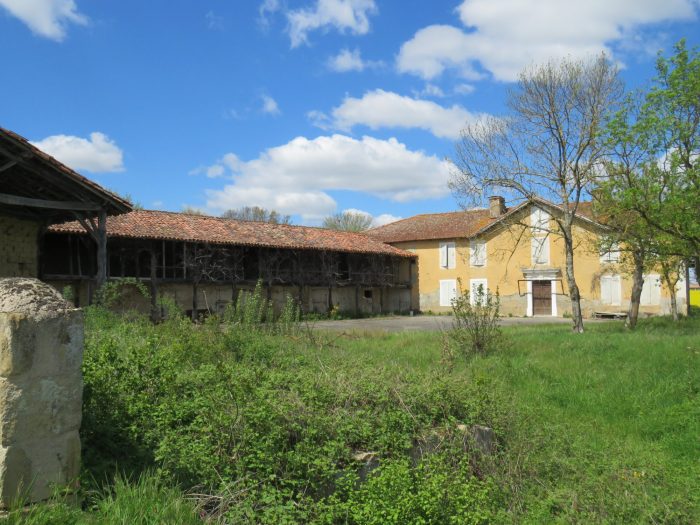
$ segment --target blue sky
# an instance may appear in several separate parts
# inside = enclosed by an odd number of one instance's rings
[[[627,87],[642,87],[653,75],[657,50],[669,52],[676,41],[685,36],[691,45],[700,45],[699,0],[533,0],[395,1],[365,0],[237,0],[90,2],[86,0],[0,0],[0,47],[3,51],[3,71],[0,86],[0,125],[20,133],[72,167],[109,188],[128,195],[147,208],[179,210],[187,204],[217,215],[228,208],[255,204],[293,215],[298,223],[317,224],[323,216],[349,208],[374,214],[378,223],[415,214],[457,209],[446,185],[454,144],[463,123],[502,112],[506,92],[523,66],[557,56],[587,56],[605,51],[620,64]]]

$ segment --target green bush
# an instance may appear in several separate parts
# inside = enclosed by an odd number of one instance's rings
[[[500,327],[500,298],[497,290],[493,293],[479,285],[475,295],[471,296],[468,290],[462,290],[452,302],[452,308],[454,319],[451,329],[447,333],[448,338],[446,342],[448,354],[458,354],[465,357],[470,357],[474,355],[484,355],[497,349],[502,342],[502,331]]]

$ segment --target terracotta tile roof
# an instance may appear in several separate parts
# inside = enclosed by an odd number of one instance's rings
[[[158,211],[136,210],[126,214],[107,217],[107,237],[184,241],[232,245],[255,246],[277,248],[324,250],[354,253],[379,254],[410,258],[414,258],[414,254],[391,246],[362,233],[343,232],[319,228],[227,219],[208,216]],[[76,221],[51,226],[48,231],[58,233],[85,233],[85,229]]]
[[[369,235],[383,242],[390,243],[425,240],[469,238],[483,231],[529,203],[524,203],[508,209],[506,213],[497,218],[490,217],[489,209],[476,209],[434,214],[423,214],[400,220],[368,231]],[[592,202],[580,202],[578,212],[585,219],[592,220]],[[545,205],[557,208],[558,206],[544,199],[536,199]]]
[[[493,223],[498,219],[489,218],[489,209],[476,209],[471,210],[443,213],[423,214],[394,222],[368,231],[368,234],[377,239],[389,243],[405,241],[462,238],[470,237],[483,228]]]

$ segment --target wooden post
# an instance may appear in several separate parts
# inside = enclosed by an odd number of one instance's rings
[[[107,238],[106,225],[107,215],[105,210],[100,210],[98,216],[98,222],[96,231],[97,251],[97,265],[96,286],[99,291],[106,282],[107,278]]]
[[[192,284],[193,295],[192,302],[192,313],[191,317],[192,321],[197,321],[198,299],[198,284],[196,278]]]
[[[151,307],[151,319],[154,324],[160,321],[160,313],[158,309],[157,294],[158,294],[157,283],[157,258],[155,250],[155,243],[153,243],[151,247],[150,281]]]

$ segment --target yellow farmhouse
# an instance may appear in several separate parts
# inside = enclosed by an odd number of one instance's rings
[[[479,286],[500,294],[502,314],[520,316],[566,316],[572,312],[565,276],[565,253],[563,239],[555,234],[556,224],[552,217],[562,212],[561,208],[543,199],[508,209],[502,197],[490,197],[489,209],[476,209],[456,212],[419,215],[370,230],[370,234],[379,240],[416,254],[418,258],[418,270],[414,276],[412,304],[419,305],[420,311],[449,312],[452,300],[461,288],[470,290],[473,296]],[[599,253],[596,240],[603,227],[590,218],[591,203],[582,203],[574,228],[574,272],[581,293],[584,316],[591,317],[599,313],[621,313],[627,311],[632,285],[631,279],[622,272],[619,262],[620,252]],[[649,273],[645,278],[641,301],[640,315],[662,314],[670,311],[670,297],[657,273]],[[686,311],[685,282],[681,281],[676,292],[680,310]]]

